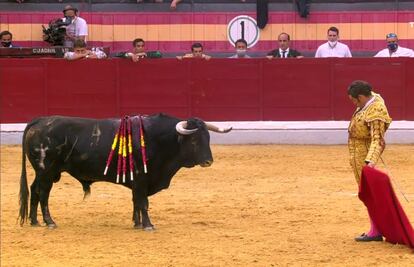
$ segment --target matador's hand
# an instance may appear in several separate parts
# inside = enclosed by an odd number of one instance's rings
[[[371,162],[367,162],[367,166],[373,168],[375,168],[375,163]]]

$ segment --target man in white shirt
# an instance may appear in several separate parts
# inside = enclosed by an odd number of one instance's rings
[[[69,47],[73,47],[75,39],[81,39],[85,41],[86,43],[86,38],[88,34],[88,27],[86,21],[82,18],[78,16],[78,10],[70,5],[67,5],[64,9],[63,11],[64,15],[64,20],[70,20],[70,24],[66,27],[66,35],[65,37],[64,46]]]
[[[327,32],[328,36],[328,42],[325,43],[319,46],[316,52],[315,56],[316,58],[325,57],[352,57],[352,55],[348,46],[338,41],[339,37],[339,30],[335,27],[330,27]]]
[[[398,38],[396,34],[394,33],[390,33],[386,35],[387,48],[384,49],[378,52],[374,57],[414,57],[414,51],[411,49],[406,48],[398,46]]]

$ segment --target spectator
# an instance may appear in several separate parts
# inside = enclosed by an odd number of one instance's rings
[[[138,60],[147,57],[147,53],[145,51],[145,42],[144,40],[140,38],[137,38],[132,41],[133,46],[133,52],[127,53],[126,52],[125,57],[130,58],[134,62],[140,61]]]
[[[176,9],[178,3],[182,1],[183,0],[172,0],[170,7],[172,9]]]
[[[179,3],[183,0],[172,0],[171,3],[170,8],[172,9],[176,9],[178,4]],[[160,3],[164,2],[162,1],[164,0],[153,0],[153,2]],[[137,3],[141,3],[145,1],[143,0],[137,0]]]
[[[133,48],[132,52],[120,52],[115,55],[115,57],[126,58],[130,58],[133,62],[137,62],[141,59],[146,58],[161,58],[162,54],[158,51],[146,51],[145,45],[145,41],[141,38],[137,38],[132,41]]]
[[[235,54],[229,58],[249,58],[251,57],[247,55],[247,42],[243,39],[238,39],[235,43],[236,54]]]
[[[410,49],[402,47],[398,45],[398,38],[396,34],[394,33],[390,33],[386,35],[387,48],[384,49],[378,52],[374,57],[414,57],[414,51]]]
[[[330,27],[328,30],[328,42],[325,43],[319,46],[316,52],[315,56],[316,58],[325,57],[352,57],[350,50],[348,46],[338,41],[339,37],[339,30],[335,27]]]
[[[12,33],[8,31],[4,31],[0,33],[1,48],[2,47],[11,48],[15,47],[19,47],[14,45],[13,46],[12,39]]]
[[[163,0],[145,0],[145,3],[146,2],[150,2],[163,3]],[[137,0],[137,3],[143,3],[144,1],[144,0]]]
[[[191,53],[187,54],[186,54],[183,56],[177,56],[177,59],[190,58],[202,58],[208,60],[212,57],[203,53],[203,47],[201,43],[194,43],[191,47]]]
[[[290,57],[297,58],[303,58],[303,57],[299,51],[292,49],[290,49],[290,38],[289,34],[283,32],[279,34],[278,39],[279,48],[272,51],[268,53],[267,58],[271,59],[274,58],[286,58]]]
[[[88,59],[89,58],[98,59],[102,59],[107,57],[105,53],[101,50],[97,49],[93,51],[87,49],[85,40],[81,39],[75,39],[74,44],[74,51],[72,52],[67,52],[64,54],[64,58],[70,60],[75,60],[84,58]]]
[[[75,39],[81,39],[85,41],[86,43],[86,38],[88,34],[88,27],[86,21],[82,18],[78,16],[78,10],[70,5],[67,5],[63,10],[65,22],[66,21],[70,23],[66,28],[66,33],[65,37],[64,46],[69,47],[74,47],[74,43]]]

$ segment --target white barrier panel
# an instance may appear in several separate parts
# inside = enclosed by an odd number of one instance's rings
[[[254,121],[229,121],[227,122],[210,122],[220,127],[232,126],[234,128],[230,133],[222,134],[211,132],[211,143],[214,144],[316,144],[321,145],[342,144],[346,144],[348,135],[347,133],[348,121]],[[390,144],[414,144],[414,121],[394,121],[391,125],[386,135],[386,142]],[[26,124],[1,124],[1,144],[21,144],[22,135]]]

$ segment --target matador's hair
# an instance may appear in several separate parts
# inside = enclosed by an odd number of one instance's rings
[[[354,98],[358,98],[359,95],[369,96],[372,95],[372,87],[368,82],[360,80],[355,80],[349,85],[348,90],[348,95],[350,95]]]

